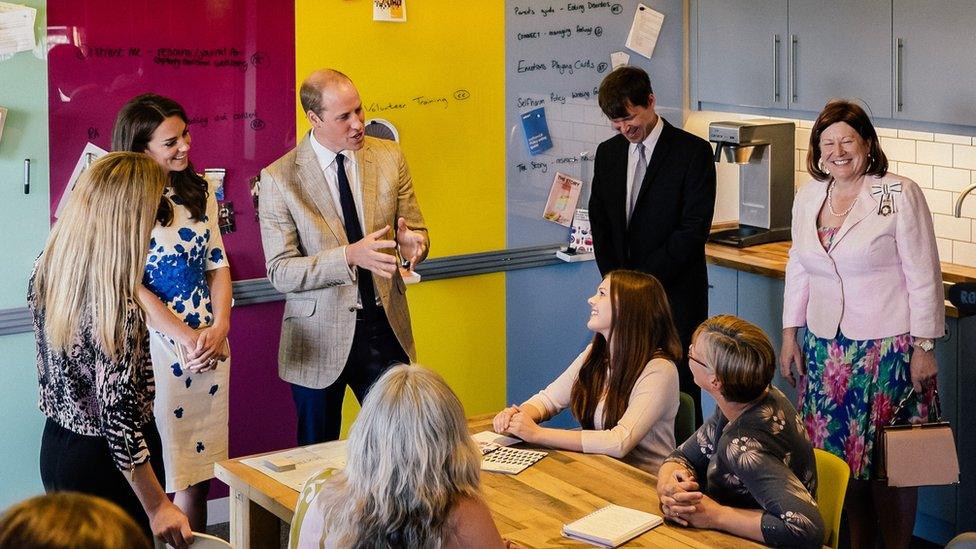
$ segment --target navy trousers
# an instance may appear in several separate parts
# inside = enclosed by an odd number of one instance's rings
[[[409,358],[403,350],[382,309],[377,307],[371,311],[359,312],[353,341],[349,356],[343,370],[334,383],[323,389],[314,389],[292,384],[291,389],[298,416],[297,439],[299,446],[335,440],[339,439],[343,398],[347,385],[351,388],[358,401],[362,403],[370,387],[391,366],[402,363],[409,363]]]

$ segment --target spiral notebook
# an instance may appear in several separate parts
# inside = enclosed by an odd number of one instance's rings
[[[610,504],[571,523],[564,525],[562,531],[564,536],[605,547],[616,547],[633,538],[663,523],[663,518],[656,515],[616,505]]]

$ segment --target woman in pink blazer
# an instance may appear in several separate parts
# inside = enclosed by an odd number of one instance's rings
[[[890,488],[882,481],[874,481],[873,448],[877,426],[891,421],[900,401],[910,396],[899,418],[915,421],[925,420],[934,397],[937,368],[932,341],[944,334],[944,302],[940,267],[931,215],[920,188],[913,181],[887,172],[887,161],[870,120],[858,105],[842,100],[827,104],[812,128],[806,167],[814,179],[797,191],[793,206],[792,244],[787,265],[783,320],[783,343],[780,356],[782,375],[795,386],[794,369],[800,374],[799,407],[813,445],[844,458],[852,470],[846,501],[853,548],[874,547],[876,531],[882,533],[887,548],[907,547],[913,530],[917,495],[916,489]],[[807,327],[800,347],[796,338],[799,327]]]

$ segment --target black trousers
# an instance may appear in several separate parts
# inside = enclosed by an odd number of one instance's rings
[[[73,491],[101,497],[118,505],[132,517],[152,541],[152,535],[148,516],[126,478],[114,463],[107,441],[103,437],[82,435],[64,428],[48,417],[43,431],[40,453],[40,470],[42,482],[46,492]],[[161,485],[165,486],[165,479],[159,434],[153,421],[141,428],[151,456],[150,464]]]
[[[315,389],[292,384],[291,389],[297,412],[298,420],[297,438],[299,446],[337,440],[340,434],[342,405],[347,385],[352,389],[358,401],[362,403],[369,389],[382,374],[394,364],[409,363],[409,358],[402,348],[381,307],[359,313],[353,341],[348,359],[339,377],[329,386],[323,389]]]

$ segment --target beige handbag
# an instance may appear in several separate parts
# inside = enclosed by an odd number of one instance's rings
[[[879,428],[877,443],[878,458],[876,462],[877,480],[887,480],[889,487],[909,487],[957,484],[959,480],[959,468],[953,433],[948,422],[943,420],[937,391],[935,395],[935,406],[937,421],[917,424],[894,425],[903,407],[915,393],[913,388],[897,407],[890,424]]]

